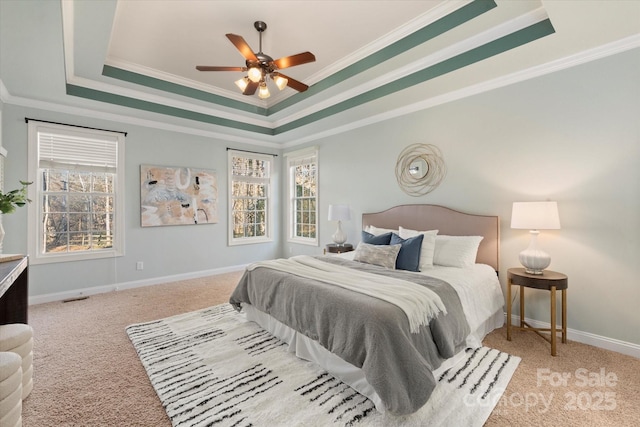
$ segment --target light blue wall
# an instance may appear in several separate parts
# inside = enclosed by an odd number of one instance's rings
[[[280,251],[278,237],[272,242],[253,245],[227,246],[227,185],[227,147],[277,153],[278,150],[267,150],[263,147],[243,146],[209,138],[158,130],[150,128],[87,118],[9,105],[5,105],[2,113],[4,144],[9,153],[6,164],[5,179],[7,189],[27,178],[27,128],[25,117],[128,132],[126,139],[125,256],[112,259],[36,265],[32,263],[30,270],[30,295],[34,296],[152,279],[201,272],[242,265],[257,260],[277,257]],[[188,226],[140,227],[140,169],[141,164],[176,166],[213,169],[218,172],[219,200],[219,223]],[[7,233],[4,248],[4,253],[27,253],[27,209],[21,209],[4,217],[4,223]],[[279,157],[275,157],[274,188],[279,188]],[[144,262],[144,271],[136,270],[136,261]],[[279,206],[279,194],[276,190],[274,200],[275,206]],[[274,235],[279,236],[279,224],[275,224]]]

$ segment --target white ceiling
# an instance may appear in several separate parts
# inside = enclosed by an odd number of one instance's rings
[[[217,1],[191,0],[135,1],[129,0],[77,1],[65,0],[58,2],[0,2],[0,82],[4,102],[25,103],[27,99],[87,108],[122,121],[136,121],[219,138],[279,147],[290,146],[435,105],[640,46],[640,1],[505,0],[485,1]],[[252,23],[260,19],[269,25],[263,36],[263,51],[275,59],[309,50],[316,55],[316,62],[288,68],[286,74],[312,87],[301,95],[289,87],[281,92],[271,85],[272,97],[267,100],[242,95],[233,82],[244,75],[239,72],[198,72],[195,65],[244,66],[244,59],[224,35],[230,33],[241,35],[256,52],[259,36]],[[549,20],[553,30],[534,36],[520,36],[530,28],[543,26]],[[515,40],[515,45],[487,54],[501,39]],[[437,30],[451,18],[460,21],[443,31]],[[423,35],[435,28],[432,39]],[[38,66],[45,57],[49,67]],[[479,10],[473,18],[468,10]],[[452,63],[447,71],[438,71]],[[469,60],[476,53],[482,56]]]

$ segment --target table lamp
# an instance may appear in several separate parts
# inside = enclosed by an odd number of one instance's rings
[[[558,212],[557,203],[549,201],[543,202],[514,202],[512,210],[511,229],[529,229],[531,238],[529,246],[519,254],[519,261],[525,268],[526,273],[537,275],[543,274],[543,270],[550,265],[551,258],[547,253],[538,248],[537,239],[540,230],[551,229],[560,229],[560,224]]]
[[[343,245],[346,242],[347,238],[346,234],[343,231],[341,225],[341,221],[345,221],[350,220],[350,211],[348,205],[329,205],[328,220],[331,221],[337,221],[338,223],[337,229],[332,238],[334,242],[339,246]]]

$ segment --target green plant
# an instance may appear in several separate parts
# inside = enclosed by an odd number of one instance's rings
[[[24,206],[27,203],[32,201],[27,198],[27,186],[33,183],[30,182],[19,181],[22,187],[5,193],[0,190],[0,212],[6,214],[11,213],[18,207]]]

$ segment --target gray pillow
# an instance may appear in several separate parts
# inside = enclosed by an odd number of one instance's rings
[[[397,256],[401,248],[401,244],[391,245],[375,245],[364,243],[360,243],[357,247],[355,252],[354,259],[356,261],[380,266],[395,270]]]

